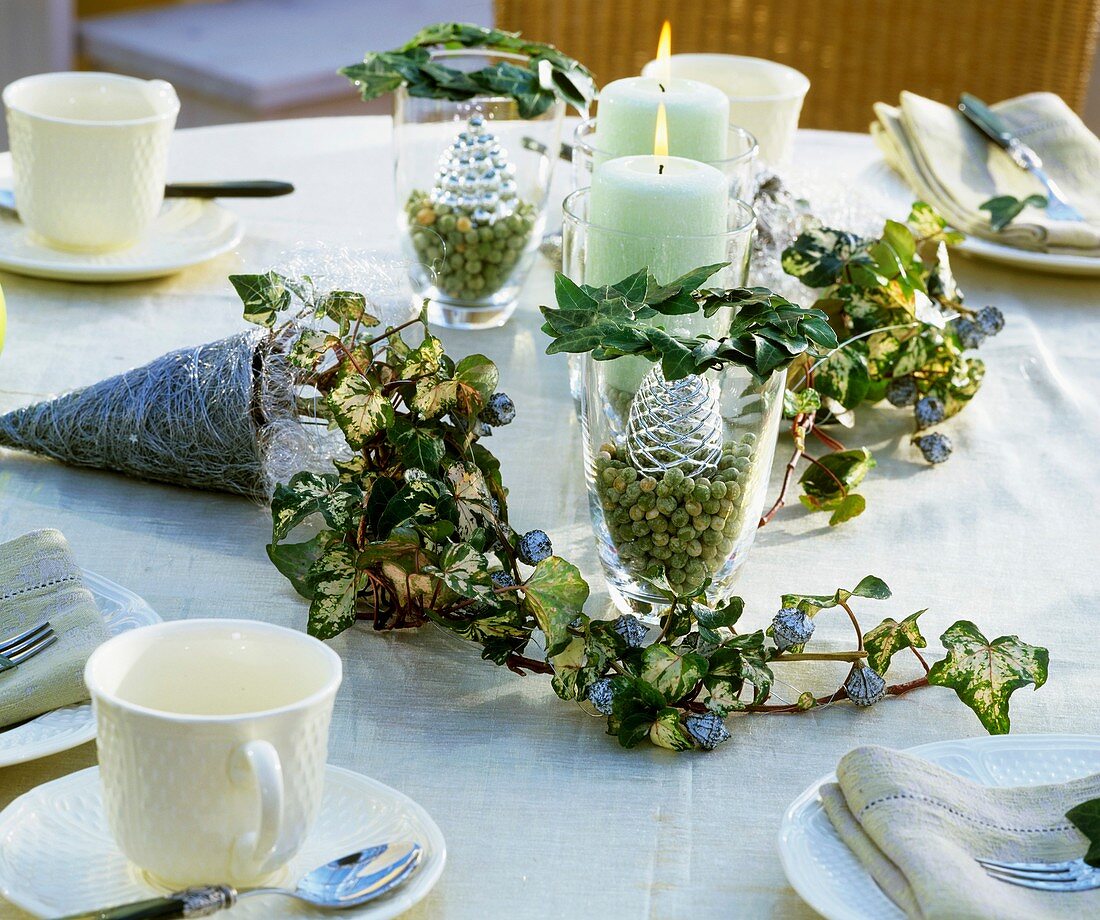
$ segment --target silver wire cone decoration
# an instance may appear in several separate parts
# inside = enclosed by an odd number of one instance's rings
[[[0,416],[0,446],[41,454],[71,465],[117,471],[138,478],[243,495],[262,501],[269,497],[277,475],[269,466],[268,455],[294,452],[301,427],[297,417],[289,367],[265,333],[251,330],[214,342],[166,354],[145,365],[78,390]]]
[[[631,402],[627,427],[627,449],[632,465],[640,472],[658,476],[673,468],[679,469],[689,478],[716,470],[722,455],[723,429],[717,382],[693,375],[672,382],[666,381],[658,365],[647,373]]]

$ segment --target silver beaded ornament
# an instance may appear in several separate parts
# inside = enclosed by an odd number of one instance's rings
[[[723,427],[717,382],[693,375],[672,382],[666,381],[658,365],[646,375],[632,401],[628,417],[626,446],[631,464],[641,473],[660,476],[671,469],[678,468],[689,478],[715,472],[722,455]]]
[[[878,673],[868,666],[863,666],[853,671],[845,683],[845,689],[850,699],[858,706],[864,707],[872,705],[885,697],[886,693],[886,682]]]
[[[490,225],[514,212],[517,204],[517,185],[514,179],[515,167],[495,136],[488,129],[482,116],[474,115],[468,121],[465,129],[457,134],[453,142],[440,157],[431,196],[433,204],[443,204],[468,217],[478,226]]]

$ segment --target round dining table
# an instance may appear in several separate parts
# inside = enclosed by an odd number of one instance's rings
[[[730,717],[731,740],[711,753],[673,753],[648,745],[627,751],[605,732],[605,722],[557,699],[546,677],[517,675],[479,659],[477,651],[433,628],[384,635],[360,625],[329,641],[345,666],[331,729],[329,761],[392,785],[425,806],[448,841],[447,867],[435,889],[407,916],[425,918],[627,917],[648,918],[813,917],[785,878],[775,844],[781,818],[789,802],[857,745],[903,747],[984,732],[973,714],[948,689],[928,688],[863,710],[840,704],[803,714]],[[860,518],[835,528],[794,501],[760,532],[738,585],[751,629],[770,623],[783,592],[827,593],[874,573],[891,585],[893,599],[862,604],[865,626],[927,608],[921,623],[932,653],[945,626],[971,618],[992,637],[1011,633],[1050,649],[1050,679],[1041,690],[1013,696],[1011,725],[1016,732],[1098,732],[1100,487],[1100,281],[1022,271],[956,256],[955,273],[971,305],[996,304],[1007,316],[1006,329],[981,348],[989,371],[970,408],[941,427],[956,447],[949,462],[932,468],[910,443],[912,421],[888,405],[862,408],[846,442],[870,447],[879,463],[861,488],[869,506]],[[169,350],[219,338],[245,327],[228,275],[357,252],[397,250],[389,118],[350,116],[179,130],[173,139],[169,179],[276,178],[295,183],[291,197],[225,203],[244,218],[245,236],[236,251],[162,280],[109,284],[46,281],[0,273],[9,311],[8,341],[0,359],[0,410],[6,411],[137,366]],[[243,498],[133,480],[0,449],[0,543],[38,527],[62,530],[81,565],[138,593],[165,619],[248,616],[304,630],[306,607],[264,552],[272,531],[269,511]],[[553,267],[540,255],[508,324],[486,331],[438,330],[450,355],[481,352],[495,361],[519,414],[487,444],[500,456],[514,526],[547,530],[557,553],[576,563],[594,588],[589,612],[611,614],[590,526],[577,423],[564,356],[546,356],[538,306],[553,302]],[[800,131],[790,172],[834,208],[859,194],[904,221],[908,206],[867,135]],[[0,808],[37,785],[95,764],[94,743],[0,771]],[[843,671],[787,665],[779,691],[798,696],[791,687],[843,680]],[[840,620],[821,621],[815,641],[841,648],[851,640]],[[571,176],[563,163],[556,174],[549,211],[556,216]],[[791,443],[783,437],[773,472],[773,496]],[[10,174],[10,158],[0,155],[0,185]],[[25,916],[0,902],[0,918]]]

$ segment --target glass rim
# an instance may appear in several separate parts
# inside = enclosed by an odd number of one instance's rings
[[[732,206],[736,206],[747,217],[736,226],[718,233],[670,235],[666,234],[640,233],[608,227],[594,222],[577,213],[576,201],[587,196],[591,189],[589,185],[571,192],[564,200],[562,205],[564,218],[582,226],[595,228],[602,232],[629,238],[649,238],[653,239],[670,238],[680,240],[699,240],[736,237],[752,230],[756,223],[757,217],[751,205],[739,198],[731,198],[727,199]],[[731,213],[726,220],[733,218]]]
[[[757,158],[760,147],[757,138],[749,130],[730,121],[727,126],[728,133],[737,133],[744,137],[749,143],[748,149],[734,156],[716,160],[701,161],[720,169],[743,162],[751,162]],[[596,123],[598,116],[592,116],[581,121],[575,129],[573,134],[574,146],[592,154],[599,154],[611,159],[616,158],[607,151],[599,149],[587,140],[587,136],[594,136]]]

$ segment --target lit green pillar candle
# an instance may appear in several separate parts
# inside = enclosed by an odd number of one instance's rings
[[[728,186],[724,175],[714,167],[698,161],[674,156],[641,155],[623,157],[605,162],[594,170],[589,202],[589,232],[583,281],[590,285],[611,285],[646,266],[660,283],[667,283],[696,267],[725,261],[728,224]],[[619,358],[606,370],[608,382],[629,393],[636,390],[650,365],[643,359]],[[708,320],[698,315],[654,319],[671,334],[691,336],[701,333],[718,334],[721,314]]]
[[[594,147],[601,153],[616,157],[644,154],[652,151],[658,108],[662,103],[666,106],[670,143],[669,154],[710,163],[726,159],[729,127],[729,99],[720,89],[701,82],[681,78],[664,81],[648,77],[631,77],[614,81],[602,89],[599,96]]]
[[[697,266],[724,261],[729,191],[724,175],[716,168],[695,160],[674,156],[639,155],[622,157],[602,164],[593,171],[589,202],[589,233],[584,278],[586,284],[599,285],[616,282],[646,266],[664,284]]]

